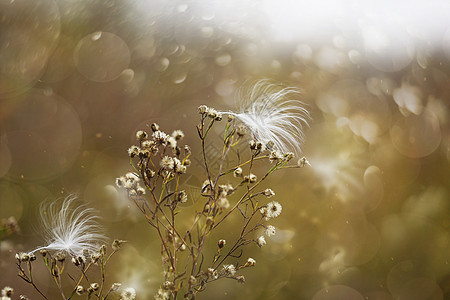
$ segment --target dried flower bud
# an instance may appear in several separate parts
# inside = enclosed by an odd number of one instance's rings
[[[219,249],[221,249],[225,246],[226,242],[226,240],[222,239],[218,241],[218,245]]]
[[[269,160],[272,162],[275,162],[279,160],[283,159],[283,157],[282,153],[279,153],[281,152],[274,150],[276,151],[272,151],[269,156]]]
[[[173,290],[175,286],[173,282],[171,281],[165,281],[162,286],[164,288],[162,289],[169,290]]]
[[[197,283],[197,279],[193,276],[190,276],[189,283],[190,284],[192,285],[193,284]]]
[[[144,158],[148,158],[150,156],[150,152],[149,149],[140,149],[139,152],[139,158],[144,159]]]
[[[247,267],[251,267],[255,265],[256,263],[256,261],[252,258],[248,258],[248,259],[245,265]]]
[[[169,156],[166,156],[161,159],[160,164],[161,167],[166,170],[173,170],[175,165],[174,160],[173,158]]]
[[[153,140],[146,140],[141,142],[141,147],[144,149],[148,149],[152,147],[155,143]]]
[[[124,242],[125,244],[126,242],[127,241],[115,239],[112,244],[112,249],[115,251],[119,250]]]
[[[164,132],[158,130],[153,133],[153,135],[152,135],[156,143],[158,143],[162,145],[166,145],[168,141],[169,135],[168,135]]]
[[[139,196],[143,196],[146,192],[144,188],[140,187],[139,186],[136,190],[136,195]]]
[[[207,112],[207,116],[212,119],[214,119],[219,116],[219,113],[214,108],[208,107]]]
[[[268,188],[264,190],[263,195],[267,197],[268,198],[269,198],[275,195],[274,191],[272,189]]]
[[[257,176],[254,174],[250,173],[248,176],[244,176],[244,182],[255,183],[257,179]]]
[[[207,112],[208,111],[208,107],[206,105],[202,105],[198,107],[198,112],[201,114],[203,114]]]
[[[175,166],[174,171],[178,174],[182,174],[186,173],[187,169],[187,167],[185,165],[181,164],[181,162],[177,159],[176,163],[175,161]],[[176,159],[175,157],[174,160]]]
[[[39,251],[42,256],[45,257],[46,257],[47,253],[47,250],[43,249]]]
[[[91,255],[91,260],[94,264],[98,264],[102,256],[100,253],[95,253]]]
[[[242,283],[241,284],[245,283],[245,277],[242,275],[238,275],[240,276],[236,276],[236,281],[237,279],[238,283]]]
[[[264,232],[268,237],[272,236],[276,234],[276,230],[274,226],[270,225],[268,225],[265,230]]]
[[[167,137],[167,144],[170,148],[175,149],[176,149],[177,145],[177,142],[175,138],[171,136]]]
[[[147,132],[140,130],[141,131],[137,131],[136,136],[137,140],[141,141],[147,138],[148,138],[148,136]]]
[[[241,167],[239,167],[235,169],[233,174],[235,178],[236,177],[242,177],[243,173],[243,171]]]
[[[85,290],[83,286],[79,285],[79,287],[78,285],[76,289],[76,293],[77,295],[81,295],[86,292],[85,291]]]
[[[10,297],[12,296],[14,292],[13,288],[9,287],[10,286],[6,286],[1,290],[1,294],[2,298],[0,299],[3,299],[3,297]]]
[[[212,268],[208,268],[206,272],[205,272],[207,276],[213,278],[213,279],[217,279],[218,277],[218,272]]]
[[[160,127],[159,126],[157,123],[152,123],[151,126],[152,131],[154,132],[158,131]]]
[[[217,114],[215,118],[214,117],[215,121],[220,121],[224,118],[223,117],[221,113],[217,113]]]
[[[63,251],[58,251],[57,253],[56,251],[55,258],[56,260],[62,262],[64,261],[66,257],[66,253]]]
[[[233,121],[235,117],[232,115],[228,115],[227,118],[227,122],[229,122]]]
[[[156,173],[152,170],[150,169],[146,169],[145,173],[146,173],[147,178],[152,178],[154,177]]]
[[[290,152],[288,152],[284,154],[284,158],[288,161],[290,160],[295,156],[294,153]]]
[[[179,130],[176,130],[172,132],[171,136],[176,140],[178,141],[184,138],[184,134],[183,131]]]
[[[99,253],[103,255],[106,255],[107,251],[107,249],[106,245],[102,245],[99,250]]]
[[[112,292],[116,291],[120,288],[122,284],[120,283],[113,283],[110,289]]]
[[[206,179],[203,183],[201,191],[201,194],[210,193],[212,190],[211,185],[211,181],[208,179]]]
[[[99,284],[97,283],[92,283],[88,289],[88,292],[91,293],[98,290],[99,288]]]
[[[187,195],[185,191],[183,190],[180,191],[175,193],[175,201],[183,203],[187,202]]]
[[[246,134],[248,129],[246,129],[248,128],[242,125],[241,125],[236,129],[236,133],[239,137],[243,137]]]
[[[16,259],[17,260],[21,262],[28,261],[30,260],[30,255],[28,253],[20,252],[21,253],[16,253],[15,257]]]
[[[303,157],[299,159],[298,162],[298,166],[300,167],[304,167],[306,165],[312,166],[311,165],[307,159],[305,158],[307,157]]]
[[[261,247],[265,245],[266,245],[266,241],[264,237],[265,236],[261,236],[257,238],[256,243],[259,247]]]
[[[138,155],[139,155],[140,149],[139,147],[132,145],[134,146],[131,146],[128,150],[128,155],[132,158]]]
[[[75,257],[72,257],[72,263],[76,266],[84,265],[86,261],[85,257],[83,256],[79,256]]]
[[[223,268],[224,273],[229,276],[229,275],[234,276],[236,272],[236,269],[234,265],[230,264],[228,265],[224,265]]]
[[[229,208],[230,206],[230,204],[227,198],[223,197],[222,197],[220,198],[216,201],[216,203],[217,207],[222,210],[225,210]]]
[[[185,155],[187,156],[191,154],[191,150],[189,146],[187,145],[184,146]]]

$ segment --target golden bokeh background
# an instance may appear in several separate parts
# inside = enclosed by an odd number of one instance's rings
[[[444,1],[390,3],[383,0],[371,5],[365,1],[281,1],[48,0],[1,0],[0,5],[0,220],[15,216],[21,230],[0,240],[0,288],[8,285],[33,299],[40,297],[17,276],[13,254],[40,246],[38,211],[40,202],[77,193],[82,201],[98,210],[109,237],[129,241],[109,266],[109,281],[136,288],[138,299],[152,299],[163,279],[159,251],[159,240],[132,204],[121,197],[114,186],[115,178],[130,170],[126,150],[134,141],[136,132],[156,121],[167,133],[180,128],[199,161],[201,152],[195,126],[198,121],[197,107],[202,103],[224,111],[240,107],[236,92],[248,80],[265,78],[302,89],[302,101],[307,104],[312,116],[311,126],[305,130],[306,140],[303,150],[312,167],[280,171],[267,183],[276,193],[275,199],[283,205],[282,215],[273,222],[279,232],[261,249],[253,245],[245,254],[256,259],[256,267],[244,272],[246,283],[241,285],[231,279],[211,283],[199,299],[359,299],[378,300],[401,299],[450,299],[450,6]],[[194,158],[184,183],[190,188],[193,209],[197,200],[194,195],[205,178],[201,167]],[[43,268],[36,267],[40,287],[57,299],[59,293]],[[230,239],[238,229],[232,222],[211,237],[210,249],[214,252],[217,239]],[[211,143],[206,150],[215,152],[215,144]]]

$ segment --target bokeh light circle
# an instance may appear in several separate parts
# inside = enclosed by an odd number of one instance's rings
[[[94,32],[81,39],[77,45],[74,52],[74,63],[80,73],[90,80],[98,82],[106,82],[116,79],[128,66],[130,62],[130,51],[126,43],[118,36],[112,33],[106,32]]]
[[[384,24],[376,24],[377,21],[373,20],[374,24],[368,24],[362,27],[362,34],[367,60],[375,69],[385,72],[394,72],[399,71],[408,66],[415,57],[415,46],[411,37],[407,32],[405,28],[394,21],[388,21]]]
[[[53,0],[35,0],[31,1],[23,0],[15,1],[0,1],[0,35],[1,39],[0,50],[0,98],[6,98],[17,95],[29,89],[35,84],[42,74],[45,68],[47,61],[53,50],[60,34],[60,16],[58,8],[56,4]]]
[[[29,181],[49,179],[62,173],[70,166],[76,158],[81,145],[82,134],[80,121],[78,115],[64,99],[48,91],[34,89],[21,97],[10,101],[1,107],[8,117],[4,123],[3,129],[6,142],[12,156],[12,163],[8,175],[13,178],[18,178]]]
[[[389,273],[387,277],[387,286],[392,295],[397,296],[406,294],[405,287],[411,287],[411,283],[415,282],[418,279],[422,280],[426,278],[432,281],[431,274],[420,262],[411,260],[410,260],[400,262],[393,267]],[[422,298],[425,299],[435,299],[433,298]],[[407,298],[409,299],[413,299],[413,298]],[[403,299],[408,299],[406,298],[402,298]]]
[[[435,114],[426,109],[419,115],[415,115],[413,114],[407,117],[399,117],[392,126],[390,130],[391,139],[394,146],[400,153],[408,157],[415,158],[424,157],[434,152],[440,144],[441,140],[441,131],[439,121]]]

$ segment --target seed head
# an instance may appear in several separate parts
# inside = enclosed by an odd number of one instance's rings
[[[77,207],[73,204],[76,199],[74,195],[69,195],[60,206],[58,201],[41,205],[41,216],[43,224],[43,229],[45,236],[45,240],[47,245],[36,249],[31,252],[39,251],[43,249],[48,250],[54,250],[58,251],[55,256],[58,260],[62,260],[65,253],[75,256],[83,255],[83,250],[85,249],[90,252],[95,252],[98,248],[98,243],[107,239],[101,232],[101,229],[97,222],[98,217],[94,214],[94,210],[83,205],[78,205]]]
[[[285,87],[271,83],[267,80],[261,80],[253,84],[250,89],[243,89],[240,96],[243,105],[238,113],[234,112],[228,112],[249,129],[254,139],[260,142],[273,141],[275,149],[284,153],[288,151],[301,152],[301,145],[304,139],[303,126],[307,125],[310,118],[309,113],[304,107],[305,105],[301,102],[293,99],[297,98],[300,94],[299,90],[295,88]]]

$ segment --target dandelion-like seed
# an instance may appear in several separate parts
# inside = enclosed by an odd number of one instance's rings
[[[42,249],[49,250],[63,251],[72,256],[81,256],[84,251],[94,252],[98,251],[99,243],[105,242],[106,238],[102,233],[93,209],[80,206],[73,208],[73,203],[76,198],[73,194],[65,199],[60,207],[58,207],[58,202],[53,202],[49,204],[42,205],[40,212],[43,224],[44,235],[47,245],[36,249],[29,253],[33,253]]]
[[[304,139],[303,126],[308,124],[310,117],[302,102],[297,100],[292,100],[299,96],[299,90],[295,88],[285,87],[271,83],[267,80],[262,80],[255,83],[250,91],[241,94],[243,104],[239,113],[231,112],[227,112],[243,123],[250,131],[254,139],[263,143],[271,141],[274,143],[273,148],[282,152],[294,151],[298,154],[301,153],[301,145]]]
[[[256,239],[256,244],[260,247],[264,246],[265,244],[266,246],[266,241],[264,237],[265,236],[261,236]]]

